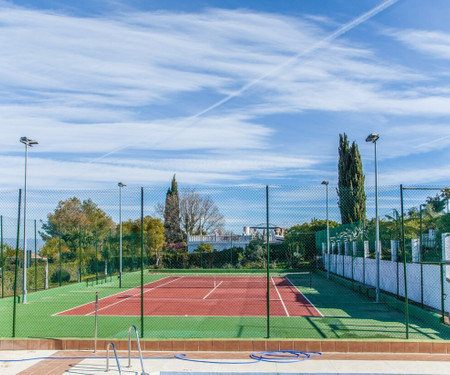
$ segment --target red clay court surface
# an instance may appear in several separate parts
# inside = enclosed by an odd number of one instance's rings
[[[266,301],[267,292],[266,277],[204,277],[181,276],[177,277],[167,277],[144,285],[144,316],[266,316],[267,312]],[[271,277],[269,290],[270,296],[270,316],[299,317],[318,317],[323,316],[301,292],[286,277]],[[141,316],[141,289],[138,287],[100,299],[98,303],[98,315],[109,316]],[[56,316],[90,316],[95,314],[95,303],[89,303],[56,314]]]

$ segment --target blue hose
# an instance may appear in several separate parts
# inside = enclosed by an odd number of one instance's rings
[[[255,352],[250,355],[253,361],[240,362],[220,361],[199,360],[195,359],[189,359],[186,354],[178,354],[173,357],[182,360],[193,362],[205,363],[218,364],[249,364],[256,363],[262,361],[266,362],[285,363],[289,363],[303,361],[313,357],[318,357],[323,354],[319,352],[291,351],[268,351],[264,352]]]
[[[145,359],[175,359],[193,362],[215,364],[250,364],[262,361],[280,363],[289,363],[303,361],[314,357],[318,357],[323,354],[319,352],[295,351],[286,350],[288,351],[277,351],[255,352],[250,355],[253,361],[242,361],[238,362],[222,361],[215,361],[195,359],[191,359],[187,357],[187,354],[179,354],[169,357],[142,357]],[[48,356],[46,357],[40,357],[17,359],[0,359],[0,363],[5,362],[21,362],[37,360],[48,360],[93,359],[101,359],[106,357],[91,356],[83,357],[78,356],[74,357],[62,357]],[[129,357],[119,357],[119,359],[126,359]]]
[[[281,363],[288,363],[302,361],[309,359],[313,357],[318,357],[323,354],[319,352],[297,351],[289,350],[284,351],[272,351],[251,353],[250,357],[261,361]]]

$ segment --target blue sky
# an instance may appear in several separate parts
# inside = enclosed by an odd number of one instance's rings
[[[112,1],[0,1],[0,127],[0,170],[3,188],[17,188],[23,185],[24,150],[18,139],[23,135],[40,141],[29,153],[29,187],[37,189],[58,188],[115,188],[119,180],[131,186],[167,185],[175,172],[181,185],[225,185],[256,184],[318,186],[324,178],[336,184],[338,136],[344,132],[359,144],[368,186],[373,185],[373,145],[364,142],[370,132],[379,132],[379,185],[448,185],[450,178],[450,75],[448,69],[450,57],[450,2],[445,0],[409,0],[197,1]],[[383,4],[385,8],[358,23],[357,18]]]

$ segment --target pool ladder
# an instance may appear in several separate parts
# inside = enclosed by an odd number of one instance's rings
[[[128,330],[128,367],[131,367],[131,330],[134,329],[138,348],[140,361],[141,365],[141,369],[142,371],[140,375],[150,375],[144,371],[143,359],[141,349],[139,338],[138,331],[135,325],[131,325]]]
[[[134,329],[135,334],[139,353],[139,357],[141,365],[141,369],[142,371],[140,375],[149,375],[149,374],[145,372],[144,367],[142,353],[140,344],[138,331],[135,325],[131,325],[128,330],[128,366],[126,367],[131,367],[131,330]],[[106,368],[106,372],[109,371],[109,347],[112,346],[114,353],[119,372],[120,375],[122,374],[116,350],[114,343],[110,342],[107,346]]]
[[[109,370],[109,352],[110,346],[113,348],[114,354],[116,361],[118,369],[120,375],[122,374],[120,365],[115,346],[113,342],[109,342],[107,345],[106,352],[106,368],[105,372],[108,372]]]

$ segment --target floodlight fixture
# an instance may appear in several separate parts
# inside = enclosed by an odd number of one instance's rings
[[[323,185],[328,185],[329,183],[329,181],[325,180],[320,183]]]
[[[367,136],[366,141],[366,142],[375,143],[379,138],[379,134],[377,133],[371,133],[371,134]]]
[[[118,185],[120,188],[123,187],[127,186],[127,185],[121,182],[119,182]]]
[[[31,146],[36,145],[39,143],[35,140],[33,140],[26,137],[21,137],[20,140],[20,142],[26,145],[27,146],[33,147]]]

